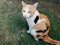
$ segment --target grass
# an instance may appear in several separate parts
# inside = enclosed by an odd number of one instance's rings
[[[38,42],[33,39],[32,36],[27,34],[26,32],[28,28],[26,21],[22,16],[21,11],[21,1],[18,3],[14,2],[14,1],[0,0],[0,45],[53,45],[42,41],[40,41]],[[53,38],[53,39],[60,40],[60,14],[53,13],[52,11],[46,9],[42,9],[41,11],[40,9],[40,12],[46,15],[46,17],[47,15],[50,20],[51,24],[51,29],[49,35],[49,36]]]

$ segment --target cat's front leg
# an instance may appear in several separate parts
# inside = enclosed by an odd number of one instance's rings
[[[28,35],[31,31],[31,28],[30,26],[28,31],[27,29],[27,31]]]
[[[30,30],[27,30],[28,35],[30,32]]]

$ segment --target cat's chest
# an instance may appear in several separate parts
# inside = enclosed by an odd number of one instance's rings
[[[35,25],[34,20],[34,18],[29,18],[31,19],[27,19],[28,24],[31,28],[32,27]]]

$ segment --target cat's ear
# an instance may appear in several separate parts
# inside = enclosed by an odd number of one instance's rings
[[[26,5],[26,4],[23,0],[22,3],[23,6]]]
[[[33,7],[36,9],[38,6],[38,2],[34,4],[33,3]]]

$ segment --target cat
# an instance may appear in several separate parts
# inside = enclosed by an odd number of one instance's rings
[[[49,43],[57,45],[60,45],[60,41],[54,40],[49,37],[48,34],[50,30],[50,22],[48,18],[48,17],[43,14],[39,13],[37,9],[38,3],[36,3],[32,5],[28,4],[23,1],[22,2],[22,12],[24,19],[25,17],[29,26],[29,30],[27,30],[27,33],[31,34],[36,41],[42,40]]]

